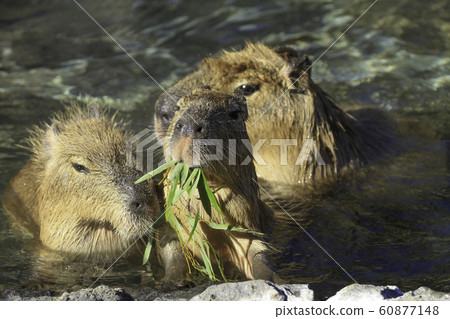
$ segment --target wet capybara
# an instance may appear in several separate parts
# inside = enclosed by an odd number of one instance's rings
[[[226,273],[233,273],[236,269],[247,278],[256,279],[279,280],[268,264],[268,246],[260,235],[242,232],[225,230],[216,230],[208,226],[207,222],[221,223],[262,233],[270,233],[274,212],[260,200],[256,173],[251,157],[251,151],[243,141],[248,139],[245,124],[247,117],[247,110],[244,98],[214,91],[205,87],[193,91],[193,93],[182,98],[178,102],[179,109],[174,115],[173,121],[169,126],[163,146],[166,160],[182,161],[192,167],[201,167],[210,186],[217,198],[224,217],[213,211],[211,218],[204,209],[196,194],[191,199],[186,193],[175,205],[174,213],[183,228],[180,235],[186,243],[192,229],[188,216],[194,218],[199,211],[199,222],[197,226],[203,239],[208,241],[217,252],[221,259]],[[197,259],[202,260],[199,247],[191,240],[187,247]],[[239,162],[247,158],[246,164],[241,166]],[[214,147],[207,144],[213,141],[217,141]],[[204,140],[209,142],[195,145]],[[233,158],[237,158],[239,163],[235,163]],[[216,262],[211,254],[211,262]],[[216,158],[210,158],[215,154]]]
[[[275,186],[278,182],[285,185],[317,185],[332,179],[341,173],[361,167],[381,155],[387,148],[392,136],[392,124],[383,113],[375,109],[368,108],[345,112],[311,79],[311,60],[288,47],[284,47],[272,49],[262,44],[248,44],[242,51],[223,52],[219,57],[205,58],[196,71],[188,75],[160,96],[155,106],[155,127],[160,139],[164,139],[177,108],[176,101],[194,88],[204,85],[209,85],[214,89],[227,93],[242,93],[247,101],[249,117],[247,128],[253,147],[257,176]]]
[[[95,105],[84,107],[73,105],[52,119],[51,124],[41,128],[37,127],[32,130],[29,140],[30,159],[11,181],[3,197],[3,204],[14,225],[24,228],[33,234],[42,243],[43,249],[81,261],[107,263],[115,260],[124,253],[144,235],[160,212],[155,185],[150,181],[136,185],[132,183],[144,174],[126,164],[126,149],[127,133]]]

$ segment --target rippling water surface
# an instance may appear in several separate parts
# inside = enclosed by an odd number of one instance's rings
[[[331,259],[308,235],[283,213],[278,213],[272,242],[279,250],[274,257],[282,275],[293,283],[311,283],[318,297],[325,298],[341,287],[354,282],[340,267],[360,283],[394,284],[407,291],[423,285],[442,291],[450,291],[450,162],[449,62],[450,12],[448,1],[378,1],[341,37],[342,33],[371,5],[373,1],[130,1],[90,1],[79,2],[135,59],[164,89],[194,69],[203,57],[219,53],[221,49],[242,48],[246,41],[261,41],[269,45],[290,45],[316,59],[326,52],[313,67],[313,78],[344,107],[352,105],[373,105],[387,111],[397,118],[405,150],[365,170],[361,175],[330,192],[308,200],[292,213],[305,229],[335,260]],[[9,1],[0,3],[0,194],[10,178],[26,163],[28,154],[16,145],[23,145],[30,126],[47,120],[54,111],[62,109],[63,102],[96,98],[120,110],[120,116],[132,122],[132,128],[138,131],[152,123],[153,106],[162,89],[72,1]],[[4,215],[0,209],[0,288],[12,288],[27,280],[32,272],[25,241],[14,236]],[[134,275],[119,267],[120,278],[112,276],[101,279],[98,283],[119,283],[132,286],[140,285]],[[339,36],[339,41],[326,51]]]

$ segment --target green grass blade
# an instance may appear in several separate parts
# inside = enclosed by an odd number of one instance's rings
[[[183,169],[183,167],[186,165],[182,162],[178,162],[175,167],[170,174],[168,178],[169,181],[172,182],[176,179],[179,180],[180,178],[180,174]]]
[[[153,245],[154,235],[157,229],[162,225],[164,221],[165,220],[161,218],[161,215],[165,213],[162,211],[161,213],[156,220],[151,226],[151,227],[148,232],[148,242],[144,252],[143,259],[143,265],[145,265],[149,260],[151,252]]]
[[[200,199],[202,203],[203,207],[208,215],[211,217],[212,212],[211,209],[211,204],[207,190],[207,187],[209,190],[209,186],[207,186],[206,180],[204,176],[203,172],[200,172],[201,176],[199,180],[197,188],[199,193]]]
[[[211,249],[215,257],[217,262],[218,268],[225,282],[227,282],[227,280],[224,273],[224,269],[222,260],[219,255],[217,251],[216,251],[212,245],[211,244]]]
[[[192,226],[191,224],[192,229],[190,233],[189,237],[186,243],[190,243],[189,242],[191,239],[196,229],[199,219],[199,209],[197,209],[197,212],[194,220]],[[192,219],[191,217],[190,219]]]
[[[218,230],[224,230],[233,231],[244,232],[262,236],[265,234],[258,232],[242,228],[236,227],[226,224],[220,224],[212,222],[206,222],[207,225],[211,228]]]
[[[201,174],[202,174],[203,185],[209,201],[217,212],[224,217],[226,216],[222,213],[222,212],[215,196],[211,190],[208,184],[205,176],[202,170]],[[210,214],[209,214],[210,216],[212,215]]]
[[[175,204],[181,197],[186,191],[186,190],[182,188],[177,191],[176,192],[172,200],[172,204]],[[176,188],[175,186],[172,187]]]
[[[175,179],[170,188],[170,189],[167,201],[167,206],[170,207],[175,203],[173,201],[177,187],[178,182],[179,178],[179,175],[177,175],[173,178]]]
[[[198,174],[198,170],[197,168],[193,170],[187,179],[183,184],[182,182],[182,187],[187,191],[189,191],[193,185],[192,182],[192,181],[196,179]]]
[[[136,184],[137,184],[150,178],[151,178],[169,168],[175,164],[177,162],[173,160],[169,162],[164,164],[163,165],[148,173],[143,176],[133,183]]]
[[[153,242],[152,238],[150,238],[148,242],[144,253],[143,260],[143,265],[144,265],[149,261],[151,250],[152,250]]]
[[[195,178],[194,182],[189,190],[187,191],[188,193],[189,198],[192,198],[193,194],[194,196],[195,191],[198,187],[198,184],[201,177],[201,173],[199,168],[195,168],[193,171],[193,175],[195,174],[196,177]]]
[[[180,185],[183,187],[189,174],[189,166],[185,164],[184,163],[181,173]]]
[[[166,219],[167,221],[174,230],[178,233],[180,240],[182,240],[182,231],[181,226],[178,220],[171,209],[168,209],[166,212]],[[184,244],[184,241],[183,242]]]
[[[208,242],[204,242],[203,245],[200,246],[200,252],[202,256],[203,264],[204,262],[204,267],[206,268],[206,272],[209,276],[211,280],[214,280],[215,278],[215,274],[211,263],[209,251],[209,246]]]
[[[173,223],[173,212],[171,208],[169,207],[166,211],[165,216],[166,222],[168,222],[175,231],[175,225]]]

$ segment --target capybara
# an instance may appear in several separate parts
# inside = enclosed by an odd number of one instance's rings
[[[221,210],[225,217],[221,217],[217,212],[213,211],[211,217],[207,214],[198,198],[198,193],[191,198],[186,194],[175,204],[174,214],[181,224],[182,230],[180,235],[186,243],[192,229],[187,216],[194,218],[199,211],[199,222],[197,227],[201,229],[202,238],[208,241],[217,252],[221,259],[226,273],[239,273],[249,279],[279,280],[278,276],[272,271],[268,261],[269,246],[260,235],[250,233],[226,230],[217,230],[209,227],[206,222],[222,223],[262,233],[270,233],[274,212],[259,199],[259,190],[254,165],[251,159],[251,146],[245,145],[244,141],[248,139],[245,123],[248,115],[244,97],[215,91],[203,86],[178,101],[179,110],[174,114],[173,122],[169,125],[163,147],[166,160],[182,161],[192,167],[201,167],[210,186],[215,193]],[[197,259],[201,260],[200,250],[191,240],[188,244],[188,248]],[[239,164],[247,158],[246,165]],[[195,144],[206,140],[208,143]],[[210,141],[217,144],[208,146]],[[234,163],[235,156],[239,161]],[[211,155],[218,156],[211,159]],[[211,257],[213,264],[215,259]]]
[[[27,163],[11,181],[3,197],[3,204],[13,223],[25,228],[38,238],[47,252],[51,251],[71,259],[99,263],[109,263],[122,255],[145,234],[160,212],[160,206],[153,181],[148,181],[137,185],[133,183],[144,174],[126,164],[126,151],[127,133],[115,123],[113,118],[108,116],[95,105],[84,107],[73,105],[57,115],[43,128],[37,127],[32,130],[28,145],[32,155]]]
[[[249,117],[247,126],[248,134],[253,145],[257,176],[273,185],[280,183],[286,185],[317,185],[334,178],[342,172],[351,171],[362,166],[376,158],[386,150],[392,136],[391,123],[383,113],[373,108],[360,109],[350,112],[344,112],[311,78],[311,61],[288,46],[272,49],[262,44],[248,44],[242,51],[223,52],[219,57],[205,58],[196,71],[188,75],[160,96],[155,105],[155,125],[159,138],[166,136],[169,126],[178,107],[175,102],[194,88],[206,85],[225,93],[242,93],[247,101]]]

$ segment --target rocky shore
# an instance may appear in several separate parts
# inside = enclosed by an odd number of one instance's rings
[[[152,289],[134,290],[126,290],[122,288],[115,288],[103,285],[95,288],[82,289],[78,291],[67,291],[55,297],[50,291],[31,292],[24,290],[5,290],[0,293],[1,300],[18,301],[97,301],[142,301],[146,300],[169,301],[249,301],[253,300],[262,301],[314,301],[314,292],[307,285],[299,284],[291,284],[277,285],[267,281],[258,280],[236,283],[226,283],[164,293]],[[335,301],[450,301],[450,294],[434,291],[426,287],[421,287],[413,291],[403,292],[396,286],[381,286],[353,284],[343,288],[327,300]]]

